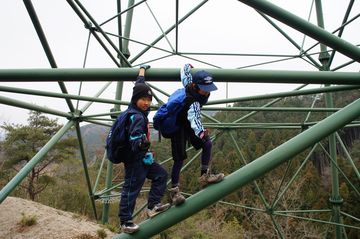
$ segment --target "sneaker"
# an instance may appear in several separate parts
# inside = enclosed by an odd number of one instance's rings
[[[171,205],[168,203],[164,204],[158,203],[160,204],[155,205],[153,209],[147,209],[147,215],[150,219],[151,218],[165,211],[170,208]]]
[[[175,187],[174,187],[170,189],[169,188],[169,192],[171,203],[171,204],[176,206],[181,204],[185,202],[185,197],[181,194],[178,186],[177,186]]]
[[[129,234],[134,233],[138,231],[139,231],[139,226],[136,224],[132,222],[134,221],[128,220],[130,221],[122,222],[121,224],[121,228],[124,233],[128,233]]]
[[[224,174],[222,173],[215,174],[211,174],[209,170],[208,169],[207,173],[203,174],[199,179],[200,184],[204,187],[205,186],[209,184],[212,184],[217,183],[223,180],[224,176]]]

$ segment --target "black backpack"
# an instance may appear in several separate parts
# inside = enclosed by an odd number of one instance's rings
[[[106,142],[106,149],[107,157],[112,163],[117,164],[129,160],[131,152],[129,141],[128,125],[127,123],[130,115],[129,108],[119,115],[114,123],[111,128],[107,137]]]

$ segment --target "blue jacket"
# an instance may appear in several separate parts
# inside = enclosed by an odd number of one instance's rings
[[[144,112],[137,107],[136,105],[132,104],[130,104],[128,110],[129,108],[129,113],[130,115],[128,123],[129,135],[129,141],[131,148],[132,156],[134,160],[142,160],[144,157],[147,151],[141,150],[139,147],[141,141],[147,137],[148,137],[148,121],[147,114],[148,116],[148,111]]]

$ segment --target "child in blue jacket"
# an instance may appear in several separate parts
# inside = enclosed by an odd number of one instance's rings
[[[151,186],[148,198],[148,206],[147,213],[148,217],[152,217],[168,209],[171,204],[161,204],[161,199],[166,191],[167,173],[163,167],[153,160],[153,155],[149,150],[150,144],[149,123],[147,118],[152,100],[152,92],[149,86],[145,82],[145,70],[151,67],[143,64],[140,68],[138,77],[134,87],[130,105],[129,106],[130,115],[128,124],[129,140],[131,148],[131,159],[124,162],[125,174],[124,184],[122,188],[121,197],[119,208],[119,215],[121,228],[124,233],[133,233],[139,230],[139,226],[132,221],[132,216],[138,195],[144,183],[146,178],[151,179]]]
[[[195,149],[202,149],[200,175],[199,181],[202,186],[204,186],[208,184],[220,182],[224,177],[224,173],[214,174],[210,173],[209,166],[211,159],[212,142],[206,129],[204,129],[201,119],[201,107],[206,104],[210,95],[210,92],[217,90],[217,88],[213,82],[213,78],[210,73],[202,70],[197,72],[193,75],[190,72],[192,67],[190,64],[186,64],[181,70],[181,81],[186,90],[186,103],[184,109],[177,115],[177,124],[181,129],[172,135],[171,136],[171,145],[173,160],[174,161],[171,173],[171,182],[172,186],[169,190],[171,200],[173,205],[179,205],[185,201],[185,197],[181,194],[179,189],[180,173],[184,161],[187,157],[186,150],[186,143],[188,139]]]

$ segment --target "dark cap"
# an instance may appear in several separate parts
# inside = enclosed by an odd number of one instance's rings
[[[208,92],[214,91],[218,89],[213,82],[213,78],[211,74],[209,72],[203,70],[196,72],[193,76],[193,83],[194,83],[202,90]]]
[[[133,92],[132,96],[131,101],[132,102],[136,104],[137,100],[143,97],[150,97],[148,98],[152,99],[152,95],[153,95],[151,90],[149,86],[144,83],[136,83],[134,87],[133,88]]]

